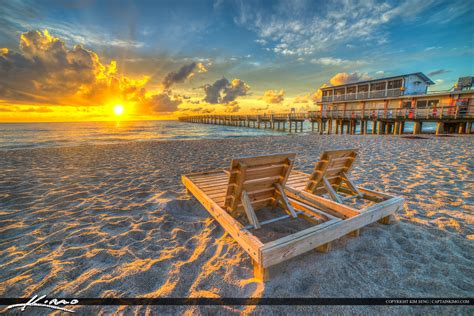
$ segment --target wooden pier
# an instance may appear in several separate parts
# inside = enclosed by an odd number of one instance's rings
[[[311,124],[311,131],[323,134],[356,134],[357,126],[360,134],[369,134],[369,126],[372,134],[385,135],[389,134],[398,135],[405,134],[405,122],[413,122],[413,134],[421,134],[424,122],[436,122],[436,135],[451,133],[464,134],[469,134],[473,132],[472,125],[474,118],[474,111],[470,111],[472,107],[465,109],[455,106],[446,106],[444,107],[402,109],[398,108],[378,110],[360,110],[344,111],[340,110],[312,111],[305,113],[290,113],[254,115],[200,115],[179,117],[180,121],[193,123],[236,126],[240,127],[272,129],[278,131],[303,132],[303,125],[306,120]]]
[[[185,122],[206,124],[221,125],[255,128],[260,129],[260,128],[269,129],[280,131],[298,132],[303,132],[303,124],[309,118],[308,113],[290,113],[292,114],[284,113],[286,114],[240,115],[200,115],[179,117],[179,120]]]

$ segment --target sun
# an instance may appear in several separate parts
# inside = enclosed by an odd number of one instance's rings
[[[116,116],[120,116],[124,113],[124,109],[123,105],[119,104],[115,105],[113,109],[114,113]]]

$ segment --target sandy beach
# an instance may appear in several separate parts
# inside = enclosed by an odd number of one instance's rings
[[[416,297],[472,297],[474,293],[474,184],[473,169],[474,136],[436,137],[424,135],[420,140],[391,136],[295,135],[233,139],[126,143],[120,144],[2,151],[0,155],[0,297],[29,297],[38,294],[61,297]],[[359,147],[359,157],[351,174],[359,185],[404,197],[408,201],[393,225],[372,224],[362,230],[359,238],[340,238],[329,253],[307,253],[272,269],[272,279],[264,284],[254,279],[250,259],[195,199],[186,194],[180,179],[181,174],[227,167],[233,157],[281,152],[297,152],[296,169],[310,173],[322,150]],[[205,314],[212,312],[227,314],[251,313],[266,314],[271,311],[281,315],[296,307],[274,306],[164,307],[160,306],[126,307],[78,307],[73,308],[80,314],[163,313]],[[296,308],[300,313],[347,314],[398,314],[408,313],[469,314],[473,310],[468,307],[305,306]]]

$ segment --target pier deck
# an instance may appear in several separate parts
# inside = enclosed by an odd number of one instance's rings
[[[361,134],[368,134],[368,126],[371,125],[372,134],[405,134],[405,122],[414,122],[413,134],[421,134],[423,122],[433,122],[437,123],[436,135],[447,133],[472,134],[472,125],[474,118],[474,107],[462,108],[455,106],[443,106],[427,108],[399,108],[352,110],[339,110],[313,111],[302,113],[289,113],[241,115],[199,115],[178,117],[180,121],[185,122],[205,124],[224,125],[252,128],[262,128],[280,131],[303,132],[303,125],[305,121],[310,122],[312,131],[330,134],[355,134],[358,125]]]

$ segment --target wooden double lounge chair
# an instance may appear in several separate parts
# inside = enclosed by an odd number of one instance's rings
[[[355,150],[336,150],[323,153],[312,174],[292,170],[296,154],[290,153],[233,159],[229,170],[219,170],[183,175],[182,180],[188,192],[193,194],[230,235],[237,241],[253,260],[255,277],[264,280],[268,279],[268,268],[298,255],[314,249],[324,252],[329,251],[331,241],[346,235],[358,236],[360,228],[377,221],[388,224],[393,213],[400,209],[405,201],[401,198],[359,187],[349,178],[349,173],[357,154]],[[270,227],[273,222],[306,220],[310,226],[276,239],[263,242],[255,233],[264,226]],[[285,214],[260,221],[257,215],[264,209],[282,209]],[[348,204],[354,204],[354,200],[366,200],[373,204],[359,208]]]

